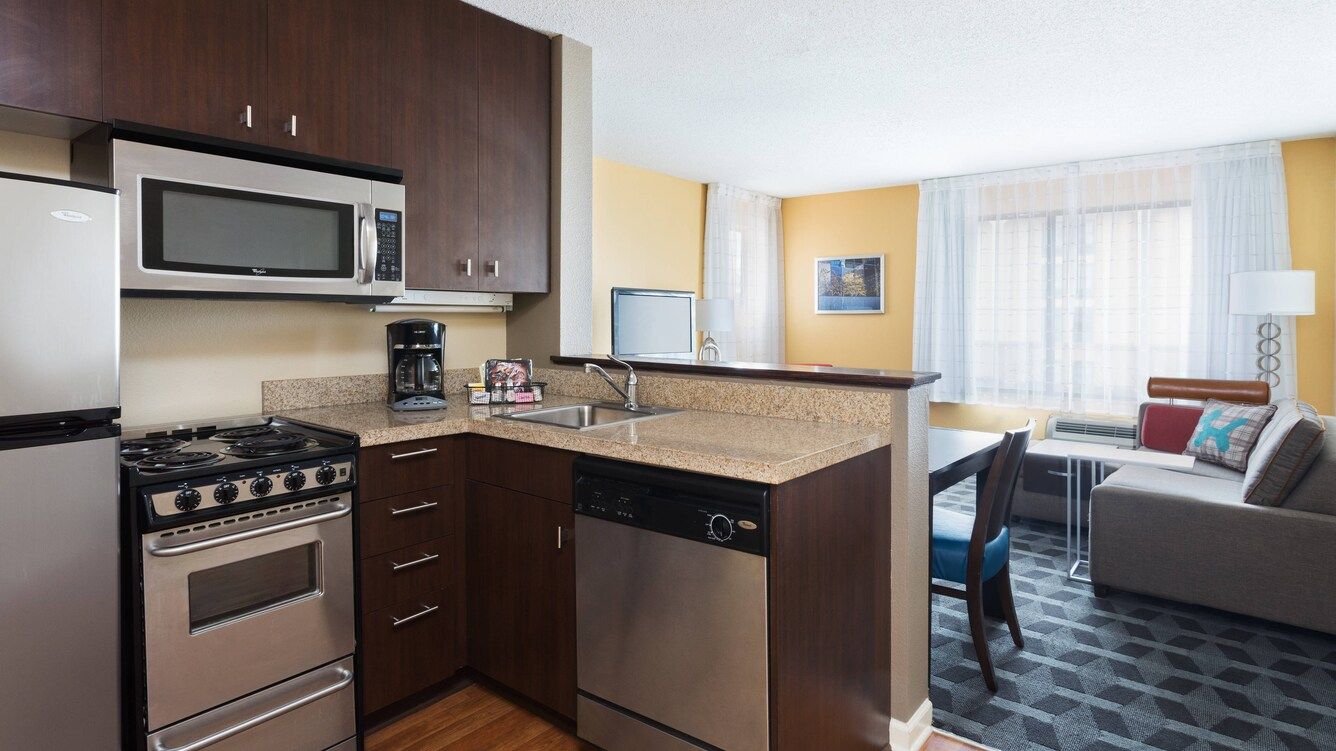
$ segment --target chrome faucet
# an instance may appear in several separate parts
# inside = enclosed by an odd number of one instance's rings
[[[626,367],[627,373],[624,389],[617,384],[605,369],[594,363],[586,363],[583,370],[587,373],[597,373],[623,398],[625,407],[630,410],[637,410],[639,406],[637,400],[637,392],[638,380],[637,375],[632,366],[628,363],[611,355],[607,355],[607,359]]]

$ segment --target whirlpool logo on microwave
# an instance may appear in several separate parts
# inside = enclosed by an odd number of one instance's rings
[[[251,270],[254,275],[267,275],[267,268],[252,268]]]

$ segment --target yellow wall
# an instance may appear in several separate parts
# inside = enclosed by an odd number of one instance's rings
[[[266,302],[127,299],[122,301],[121,368],[122,423],[128,425],[253,413],[259,410],[261,380],[372,373],[386,370],[384,325],[402,316],[368,313],[364,307],[324,302]],[[447,323],[447,368],[473,367],[488,358],[506,356],[504,314],[455,314],[431,317]],[[60,140],[0,132],[0,170],[68,178],[68,144]]]
[[[915,184],[876,189],[785,199],[782,206],[785,246],[787,357],[790,362],[827,362],[835,365],[908,369],[912,363],[913,302],[918,190]],[[1289,204],[1293,267],[1317,271],[1317,315],[1297,319],[1298,394],[1324,414],[1333,414],[1336,357],[1336,212],[1336,137],[1282,143]],[[886,254],[886,315],[816,315],[813,311],[813,259],[823,255]],[[933,403],[930,417],[933,425],[991,430],[1020,425],[1028,415],[1043,423],[1047,412],[970,405]]]
[[[595,353],[611,352],[611,316],[610,291],[612,287],[634,287],[701,291],[704,229],[705,185],[601,158],[595,158],[593,184],[593,344]]]

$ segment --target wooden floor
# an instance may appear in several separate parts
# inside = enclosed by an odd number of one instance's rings
[[[598,751],[595,747],[583,742],[539,716],[474,683],[374,732],[366,740],[366,751],[560,751]],[[978,751],[980,747],[935,733],[923,747],[921,751]]]

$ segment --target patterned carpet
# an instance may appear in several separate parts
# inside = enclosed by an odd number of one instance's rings
[[[988,693],[978,671],[963,601],[934,595],[930,694],[936,726],[1005,751],[1090,751],[1157,749],[1171,751],[1336,751],[1336,637],[1213,610],[1125,593],[1095,599],[1089,587],[1064,579],[1065,537],[1061,526],[1019,519],[1012,527],[1011,573],[1026,649],[1016,650],[1002,621],[989,621],[989,639],[1000,690]],[[936,507],[972,513],[975,489],[970,481],[937,495]]]

